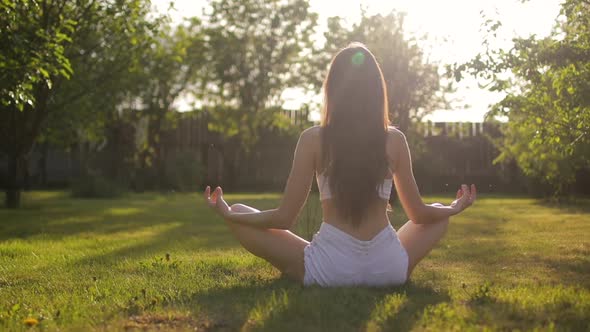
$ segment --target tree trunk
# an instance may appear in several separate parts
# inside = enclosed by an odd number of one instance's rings
[[[41,148],[41,156],[38,162],[39,181],[39,185],[42,187],[46,187],[47,185],[47,163],[48,147],[48,143],[44,142]]]
[[[159,190],[163,191],[167,189],[173,189],[169,187],[175,185],[169,182],[167,177],[165,159],[166,161],[166,157],[164,154],[164,150],[162,146],[161,142],[157,142],[155,148],[156,152],[155,159],[155,164],[156,169],[155,169],[157,176],[158,180],[158,184]]]
[[[207,170],[207,177],[204,184],[208,185],[214,188],[219,185],[220,185],[223,177],[224,170],[223,155],[222,151],[217,147],[212,144],[208,144],[206,148],[203,148],[203,151],[206,151],[205,156],[202,160],[206,160]]]
[[[26,167],[25,158],[22,156],[14,155],[9,158],[8,173],[8,181],[6,191],[5,204],[7,208],[15,209],[20,207],[22,186],[23,182],[24,167]]]
[[[398,118],[399,122],[399,130],[403,132],[403,133],[407,135],[408,133],[408,129],[410,124],[409,109],[404,108],[399,110]]]
[[[237,141],[232,139],[233,143],[231,142],[224,142],[223,155],[222,157],[223,161],[224,173],[220,183],[229,191],[231,191],[239,189],[239,176],[241,164],[240,161],[241,154],[240,145]]]
[[[47,115],[47,105],[49,98],[49,89],[43,79],[33,89],[36,102],[34,106],[30,105],[25,106],[24,110],[18,110],[15,106],[8,107],[7,126],[0,126],[0,134],[5,137],[0,148],[4,152],[9,156],[8,175],[5,203],[7,208],[18,208],[20,205],[20,192],[22,191],[25,177],[28,177],[28,156],[40,132],[42,123]]]
[[[6,192],[6,198],[5,203],[6,207],[12,209],[16,209],[20,207],[20,194],[21,194],[20,190],[16,189],[7,189]]]
[[[162,123],[164,120],[165,111],[159,110],[157,111],[159,112],[151,117],[148,126],[148,146],[152,149],[150,154],[152,158],[152,162],[150,166],[152,172],[156,177],[156,178],[153,184],[158,190],[164,190],[168,185],[166,177],[165,166],[165,162],[163,154],[162,143],[163,136]]]

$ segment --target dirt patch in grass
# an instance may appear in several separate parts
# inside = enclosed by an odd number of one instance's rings
[[[146,313],[146,314],[131,316],[123,326],[126,331],[135,331],[139,330],[144,331],[198,331],[223,330],[228,326],[224,322],[207,319],[196,319],[188,315],[170,314],[160,314]]]

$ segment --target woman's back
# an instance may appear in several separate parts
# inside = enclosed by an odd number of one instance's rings
[[[373,238],[385,227],[390,224],[389,219],[387,214],[388,200],[391,188],[389,185],[393,180],[393,157],[388,154],[389,168],[388,174],[384,176],[383,186],[377,189],[384,194],[387,193],[387,198],[383,195],[373,201],[369,206],[365,215],[362,220],[358,223],[358,227],[352,224],[349,220],[345,220],[340,217],[342,214],[338,210],[331,198],[325,199],[321,199],[323,221],[332,225],[358,239],[367,241]],[[314,154],[316,177],[320,190],[329,191],[327,184],[329,180],[325,174],[325,168],[321,163],[322,159],[321,152],[321,127],[318,126],[311,128],[310,133],[313,138],[311,141]],[[387,147],[386,151],[395,151],[395,141],[391,132],[397,130],[391,127],[388,133],[387,140]]]

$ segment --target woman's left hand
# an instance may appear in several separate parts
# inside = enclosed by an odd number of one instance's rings
[[[210,190],[210,186],[207,186],[204,192],[204,196],[209,207],[215,210],[218,214],[224,218],[227,218],[231,214],[231,210],[229,206],[223,198],[223,193],[221,187],[217,187],[211,194]]]

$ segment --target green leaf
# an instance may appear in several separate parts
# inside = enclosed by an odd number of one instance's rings
[[[48,71],[43,68],[39,67],[41,68],[38,68],[39,71],[44,78],[49,78],[49,76],[50,76]]]

